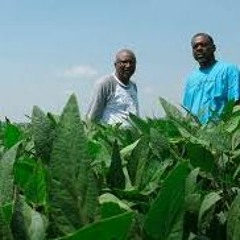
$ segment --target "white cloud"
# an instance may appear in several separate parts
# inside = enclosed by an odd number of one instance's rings
[[[66,77],[71,78],[75,78],[84,77],[89,78],[97,75],[97,71],[92,67],[88,65],[79,65],[77,66],[73,66],[66,69],[65,70],[63,73],[63,76]]]

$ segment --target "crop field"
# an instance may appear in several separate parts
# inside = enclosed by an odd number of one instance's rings
[[[212,121],[202,126],[195,117],[189,114],[185,117],[180,110],[161,97],[159,100],[166,114],[165,118],[141,119],[131,114],[130,119],[132,127],[124,129],[119,126],[106,126],[87,122],[81,119],[76,98],[73,94],[69,99],[60,116],[44,112],[37,106],[33,107],[30,124],[16,124],[7,119],[0,123],[0,240],[42,240],[46,239],[71,240],[211,240],[240,240],[240,128],[240,109],[231,103],[225,108],[218,122]]]

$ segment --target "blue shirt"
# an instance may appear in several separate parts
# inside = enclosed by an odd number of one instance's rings
[[[183,106],[187,108],[191,113],[195,115],[199,118],[200,122],[205,123],[212,117],[213,113],[219,115],[220,115],[226,103],[230,100],[236,101],[240,99],[240,73],[238,67],[232,64],[220,62],[216,62],[214,65],[208,68],[201,69],[201,68],[195,70],[187,77],[184,92],[183,102]]]

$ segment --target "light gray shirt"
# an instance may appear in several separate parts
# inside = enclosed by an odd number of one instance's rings
[[[139,110],[137,92],[137,88],[135,83],[131,81],[126,85],[121,82],[114,74],[110,75],[106,76],[97,81],[93,94],[91,102],[90,107],[87,114],[87,118],[91,120],[98,121],[102,123],[113,124],[122,123],[122,126],[128,126],[129,124],[127,120],[130,112],[135,115],[139,116]]]

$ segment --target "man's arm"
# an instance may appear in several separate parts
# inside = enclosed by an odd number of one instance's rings
[[[234,100],[236,105],[240,105],[240,72],[237,66],[233,65],[228,70],[228,99],[230,100]]]
[[[104,109],[106,105],[106,100],[107,98],[106,93],[103,82],[97,82],[94,88],[94,89],[90,105],[89,109],[87,113],[87,119],[91,120],[92,121],[98,121],[101,119]]]

